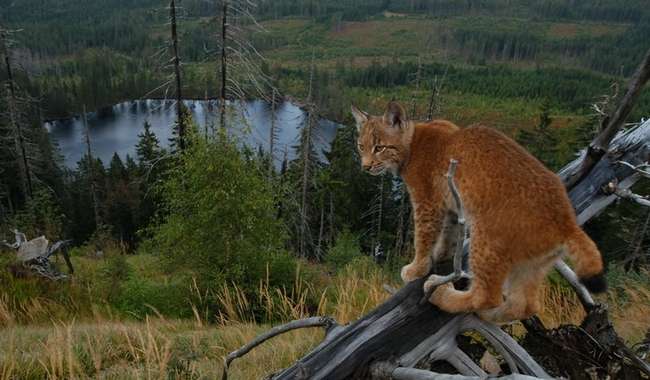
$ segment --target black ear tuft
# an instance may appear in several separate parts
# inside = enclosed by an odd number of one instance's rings
[[[580,282],[592,293],[604,293],[607,289],[607,285],[605,277],[603,273],[592,276],[584,278],[580,278]]]
[[[395,127],[401,128],[405,127],[408,119],[407,118],[406,112],[402,106],[396,101],[392,101],[388,103],[386,111],[384,116],[385,122]]]

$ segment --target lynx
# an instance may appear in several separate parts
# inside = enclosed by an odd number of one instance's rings
[[[463,201],[471,238],[469,263],[473,276],[468,290],[456,290],[452,284],[438,286],[429,300],[441,309],[450,313],[475,312],[483,319],[499,323],[528,318],[540,310],[538,293],[546,275],[556,260],[568,254],[581,281],[592,293],[605,291],[602,258],[595,244],[579,227],[565,188],[559,178],[518,144],[498,131],[482,126],[472,126],[462,129],[450,122],[442,120],[419,122],[409,120],[403,107],[395,102],[389,102],[384,116],[372,116],[352,106],[358,130],[358,148],[363,169],[373,175],[380,175],[388,171],[401,176],[408,190],[414,212],[415,238],[415,257],[411,263],[402,268],[401,277],[406,283],[429,274],[433,262],[443,259],[449,244],[444,233],[456,211],[445,177],[451,158],[459,162],[454,178]],[[425,290],[430,284],[425,282]]]

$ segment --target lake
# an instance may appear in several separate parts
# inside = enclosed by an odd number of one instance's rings
[[[135,146],[138,141],[138,134],[142,133],[144,122],[148,121],[163,147],[168,147],[175,119],[175,102],[168,100],[147,99],[120,103],[101,111],[87,114],[93,154],[107,165],[115,151],[124,159],[128,154],[135,158]],[[269,135],[271,123],[271,106],[262,100],[253,100],[248,102],[233,104],[234,114],[243,117],[235,117],[236,121],[230,131],[239,136],[245,144],[253,148],[261,147],[267,152],[269,148]],[[274,154],[276,165],[282,161],[286,152],[289,159],[295,158],[294,146],[298,144],[300,130],[304,126],[307,115],[303,110],[291,102],[286,101],[276,105],[276,125],[278,130]],[[72,118],[45,122],[45,127],[58,145],[67,167],[74,168],[86,152],[83,122],[80,115]],[[184,104],[190,111],[194,120],[203,134],[206,128],[218,128],[218,102],[214,100],[185,100]],[[314,130],[314,144],[322,159],[323,152],[328,150],[339,124],[321,118]]]

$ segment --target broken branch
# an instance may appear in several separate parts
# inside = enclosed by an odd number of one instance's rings
[[[614,113],[604,119],[601,125],[601,131],[591,143],[584,154],[580,165],[573,171],[562,173],[561,177],[567,188],[570,190],[583,179],[608,151],[611,142],[618,132],[623,126],[639,96],[644,85],[650,78],[650,49],[645,55],[643,60],[630,80],[628,84],[627,92]]]
[[[446,176],[449,188],[453,198],[456,208],[457,220],[456,224],[459,225],[454,230],[458,235],[455,240],[455,251],[453,257],[453,273],[444,276],[432,275],[427,281],[429,288],[420,301],[420,304],[425,304],[431,297],[436,287],[447,283],[456,281],[462,278],[470,278],[471,276],[462,269],[464,250],[464,242],[467,235],[467,228],[463,203],[456,185],[454,179],[458,163],[456,159],[451,159],[447,175]]]
[[[312,317],[293,321],[292,321],[283,325],[277,326],[265,333],[257,337],[253,340],[239,349],[228,354],[224,361],[224,368],[222,378],[222,380],[227,380],[228,376],[228,369],[233,360],[244,356],[249,353],[252,349],[260,345],[266,341],[274,337],[293,330],[306,328],[319,327],[324,327],[328,331],[339,324],[336,321],[328,317]]]

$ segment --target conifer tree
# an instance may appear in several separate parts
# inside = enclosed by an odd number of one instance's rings
[[[160,158],[162,154],[159,141],[155,134],[151,129],[151,125],[148,121],[144,121],[144,129],[142,133],[138,134],[139,139],[136,148],[136,153],[139,164],[142,167],[147,167],[153,164],[156,160]]]
[[[550,106],[548,102],[543,102],[538,124],[531,130],[522,129],[517,136],[516,141],[528,149],[530,153],[536,157],[550,168],[554,170],[559,166],[557,155],[558,151],[558,141],[551,127],[552,118],[550,116]]]

